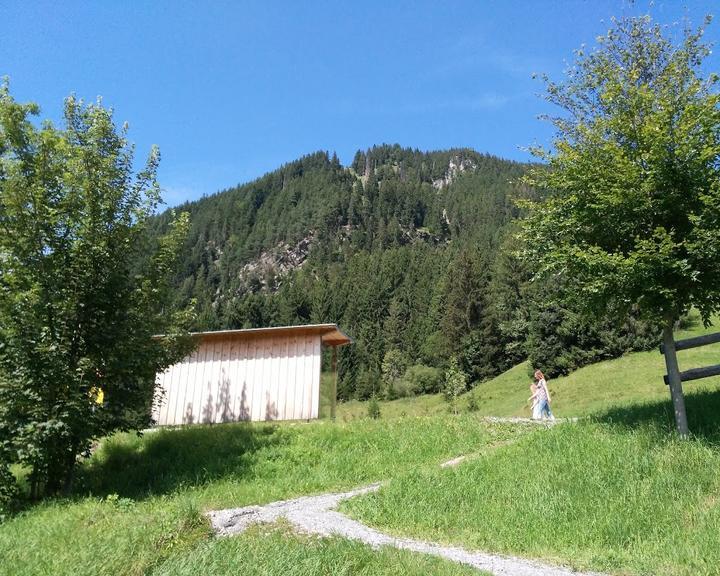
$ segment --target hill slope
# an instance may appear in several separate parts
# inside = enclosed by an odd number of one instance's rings
[[[490,319],[487,290],[503,227],[518,214],[512,199],[522,192],[516,183],[525,169],[524,165],[464,149],[425,153],[395,146],[379,146],[357,154],[352,166],[342,167],[336,157],[320,152],[301,158],[257,180],[176,208],[190,213],[192,229],[181,258],[181,270],[176,280],[178,306],[195,300],[198,313],[196,329],[238,328],[337,321],[354,339],[355,345],[340,356],[340,396],[368,396],[377,385],[383,359],[388,350],[397,350],[407,362],[439,365],[463,348],[462,339],[497,322]],[[483,378],[492,375],[511,365],[499,342],[483,341],[476,352],[489,358]],[[169,212],[158,217],[153,234],[162,234],[171,216]]]
[[[549,385],[553,399],[552,408],[556,416],[565,417],[586,416],[610,411],[619,406],[639,406],[667,401],[670,393],[662,381],[665,370],[663,357],[655,350],[631,353],[621,357],[586,366],[568,375],[549,380]],[[504,417],[531,416],[527,401],[532,370],[526,361],[479,385],[461,399],[461,407],[465,411],[470,396],[474,396],[478,415]],[[383,417],[397,417],[404,414],[428,414],[448,409],[440,394],[380,403]],[[681,370],[715,364],[720,354],[720,343],[708,346],[678,352]],[[684,387],[686,394],[693,395],[720,390],[720,376],[686,383]],[[338,408],[338,418],[350,419],[364,417],[367,411],[366,402],[347,402]],[[690,327],[676,333],[676,340],[718,331],[718,322],[709,328],[704,328],[697,317],[692,317]]]

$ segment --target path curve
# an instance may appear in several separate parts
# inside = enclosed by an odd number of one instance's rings
[[[341,501],[360,495],[377,491],[383,483],[376,483],[343,493],[329,493],[275,502],[262,506],[258,505],[208,512],[213,529],[220,535],[227,536],[241,533],[252,525],[260,523],[271,523],[284,518],[301,532],[323,536],[338,536],[363,542],[375,549],[388,546],[436,556],[487,571],[497,576],[603,576],[596,573],[577,572],[568,568],[549,565],[519,558],[466,550],[459,547],[445,546],[420,540],[390,536],[354,520],[335,510]]]

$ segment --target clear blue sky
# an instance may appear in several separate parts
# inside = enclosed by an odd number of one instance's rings
[[[542,87],[531,73],[545,72],[558,79],[573,50],[607,30],[610,17],[647,11],[648,2],[598,1],[388,1],[185,2],[175,1],[33,2],[0,0],[3,31],[0,40],[0,75],[10,75],[12,92],[18,100],[39,102],[43,117],[59,118],[63,98],[72,92],[91,101],[99,95],[115,109],[117,122],[128,121],[138,155],[145,155],[151,144],[159,144],[162,154],[160,178],[169,205],[243,183],[298,157],[316,150],[336,151],[344,165],[350,162],[356,150],[382,143],[394,143],[426,150],[465,146],[511,159],[529,159],[522,147],[549,139],[550,128],[535,118],[548,108],[538,96]],[[656,0],[650,11],[658,21],[669,23],[687,15],[695,25],[718,5],[714,2]],[[720,20],[709,27],[708,40],[720,38]],[[709,64],[718,70],[714,54]]]

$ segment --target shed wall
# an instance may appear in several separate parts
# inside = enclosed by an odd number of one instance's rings
[[[321,337],[317,335],[273,335],[247,337],[229,336],[204,339],[195,351],[181,362],[170,367],[156,378],[158,397],[153,416],[158,425],[172,425],[242,421],[309,419],[318,417],[321,362]]]

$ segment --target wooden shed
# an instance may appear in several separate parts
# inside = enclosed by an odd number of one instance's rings
[[[156,377],[157,400],[153,412],[153,418],[158,425],[175,425],[240,421],[288,420],[318,418],[320,398],[321,354],[323,345],[333,347],[333,369],[335,369],[335,347],[351,343],[350,338],[340,331],[335,324],[322,324],[286,327],[234,330],[194,333],[199,341],[196,350],[181,362],[170,367]]]

